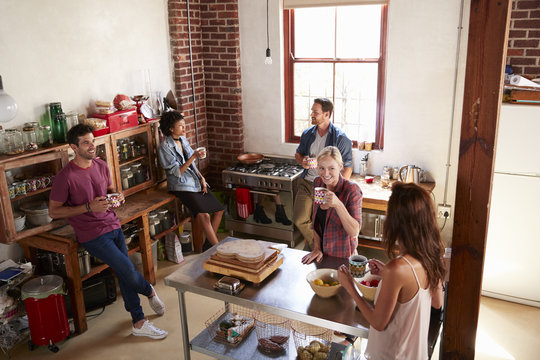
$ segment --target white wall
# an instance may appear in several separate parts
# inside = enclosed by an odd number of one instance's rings
[[[384,165],[396,166],[414,164],[428,171],[432,179],[437,183],[434,194],[438,203],[443,203],[450,134],[454,133],[451,152],[449,184],[446,197],[447,203],[454,205],[462,99],[463,75],[468,27],[469,0],[465,0],[463,31],[461,35],[461,54],[459,64],[458,88],[453,128],[452,124],[452,110],[460,4],[460,0],[390,0],[388,19],[389,23],[387,51],[385,119],[385,146],[383,151],[371,151],[368,173],[380,174]],[[243,115],[245,126],[245,150],[273,154],[293,156],[297,145],[284,143],[283,58],[281,1],[270,0],[270,47],[272,51],[273,65],[264,65],[266,42],[266,5],[265,1],[239,0],[243,103]],[[448,242],[451,238],[452,220],[445,225],[443,236]]]
[[[117,0],[113,1],[99,0],[86,1],[80,0],[1,0],[0,5],[0,72],[6,92],[16,99],[19,109],[16,119],[1,125],[5,128],[21,126],[24,122],[37,121],[44,112],[47,103],[60,101],[64,111],[75,110],[81,113],[87,113],[90,104],[97,99],[112,100],[117,93],[132,95],[146,93],[148,84],[151,90],[168,91],[172,87],[166,0]],[[1,245],[0,250],[0,260],[9,257],[14,258],[17,247]],[[144,78],[149,77],[149,83]]]

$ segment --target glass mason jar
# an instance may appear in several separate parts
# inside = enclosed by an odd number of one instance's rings
[[[169,213],[167,209],[162,209],[158,210],[158,218],[160,219],[162,230],[163,231],[170,229],[172,226],[171,221],[169,215]]]
[[[148,214],[149,222],[149,230],[150,236],[154,236],[162,232],[161,225],[160,221],[157,214],[152,212]]]
[[[19,130],[11,128],[13,129],[6,129],[4,136],[4,148],[5,154],[10,155],[14,155],[19,154],[24,152],[24,145],[22,137],[22,133]]]
[[[23,139],[24,147],[26,151],[35,150],[38,148],[37,136],[36,135],[35,128],[32,126],[25,126],[22,133]]]
[[[76,112],[72,111],[67,113],[66,114],[66,131],[67,131],[72,127],[78,124],[78,115]]]
[[[129,149],[130,157],[133,158],[137,157],[136,149],[136,145],[134,140],[130,140],[128,144],[129,144],[128,149]]]
[[[383,168],[383,172],[381,176],[381,184],[382,188],[388,188],[390,185],[390,168],[386,166]]]
[[[395,180],[399,180],[399,172],[400,168],[398,167],[394,167],[392,173],[392,178]]]
[[[134,181],[136,185],[143,183],[145,180],[145,176],[143,172],[142,165],[142,164],[138,162],[131,164],[131,173],[132,171],[134,177]]]
[[[37,131],[37,135],[38,145],[42,147],[46,147],[51,146],[53,141],[52,138],[51,127],[47,125],[45,125],[39,127],[39,131]]]
[[[54,142],[59,143],[66,143],[67,141],[67,132],[66,117],[64,113],[59,113],[61,114],[56,114],[53,119],[53,123],[52,132]]]
[[[51,126],[53,129],[54,119],[57,114],[63,113],[62,107],[60,102],[49,103],[49,112],[50,120],[48,124],[43,124]]]
[[[121,177],[122,189],[125,190],[133,186],[134,181],[133,176],[133,174],[128,166],[120,170],[121,172]]]

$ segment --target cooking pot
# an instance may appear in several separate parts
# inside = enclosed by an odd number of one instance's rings
[[[237,157],[238,161],[242,163],[243,164],[254,164],[259,163],[263,160],[264,156],[264,155],[256,153],[244,153],[246,154],[242,154]]]

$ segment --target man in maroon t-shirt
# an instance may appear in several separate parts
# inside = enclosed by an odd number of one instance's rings
[[[49,213],[52,218],[67,218],[74,229],[78,242],[91,254],[110,266],[116,274],[126,309],[132,316],[132,334],[136,336],[145,336],[155,339],[164,339],[168,333],[156,327],[145,318],[140,302],[139,294],[148,296],[151,308],[159,315],[164,315],[165,307],[150,283],[137,271],[129,258],[125,241],[119,220],[106,198],[107,192],[114,192],[107,163],[96,157],[96,148],[92,128],[86,125],[79,124],[71,128],[68,133],[68,143],[75,153],[75,158],[66,165],[55,177],[50,194]],[[124,196],[120,192],[119,201],[124,202]]]

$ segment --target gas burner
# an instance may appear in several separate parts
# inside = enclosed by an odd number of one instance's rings
[[[275,167],[277,165],[270,163],[264,163],[260,164],[260,167],[264,169],[271,169]]]

